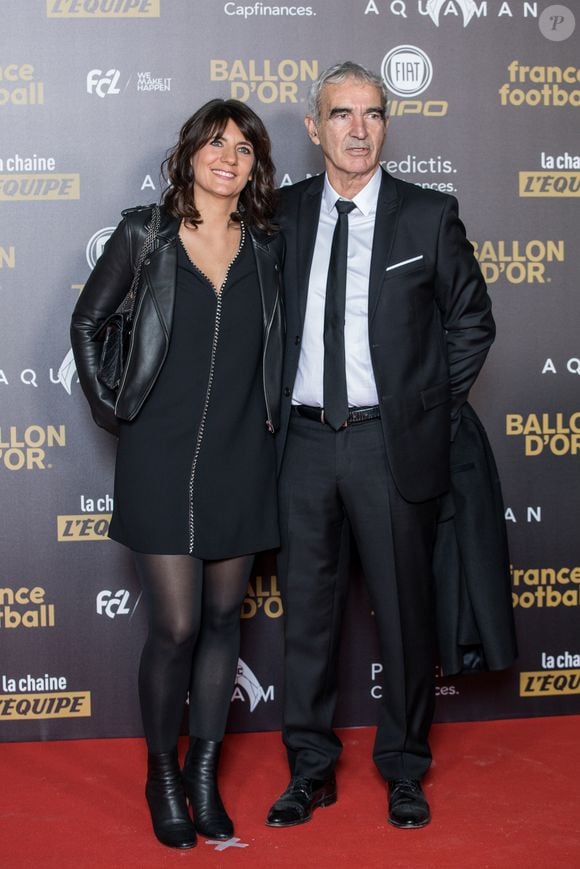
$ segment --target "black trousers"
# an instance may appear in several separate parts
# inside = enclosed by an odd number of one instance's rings
[[[383,778],[421,778],[430,766],[431,756],[428,741],[434,706],[435,631],[431,563],[436,523],[436,500],[415,504],[405,501],[396,490],[388,466],[380,420],[358,423],[337,432],[318,422],[295,416],[291,418],[280,479],[281,546],[278,568],[285,613],[285,694],[283,735],[292,774],[324,779],[332,773],[342,746],[332,727],[337,695],[337,654],[348,576],[348,545],[350,533],[356,542],[377,625],[384,675],[384,688],[373,756]]]

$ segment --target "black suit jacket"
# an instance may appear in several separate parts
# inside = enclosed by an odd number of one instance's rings
[[[467,402],[463,409],[461,423],[451,448],[451,489],[441,501],[433,564],[436,593],[436,616],[441,666],[445,675],[486,669],[499,670],[510,666],[517,656],[517,648],[511,592],[510,564],[503,497],[495,459],[483,425],[471,405]]]
[[[449,488],[449,450],[452,420],[458,420],[462,406],[487,354],[495,333],[491,304],[482,275],[459,217],[456,198],[399,181],[383,170],[373,240],[369,292],[369,343],[388,460],[397,487],[406,500],[417,502],[438,496]],[[300,349],[310,271],[317,230],[324,180],[323,174],[282,189],[279,219],[286,240],[285,277],[287,333],[278,457],[282,458]]]

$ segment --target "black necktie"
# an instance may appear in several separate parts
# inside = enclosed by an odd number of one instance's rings
[[[338,199],[335,206],[338,212],[338,218],[333,236],[327,282],[324,321],[324,368],[323,383],[324,419],[333,429],[338,430],[344,423],[348,415],[348,404],[345,363],[344,330],[346,290],[348,236],[348,214],[356,207],[354,202]]]

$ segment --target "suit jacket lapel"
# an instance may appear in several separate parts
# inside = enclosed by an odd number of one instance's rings
[[[377,205],[377,209],[373,239],[369,285],[369,323],[374,315],[381,292],[395,237],[401,201],[398,195],[394,180],[386,171],[382,170],[382,178]]]
[[[299,209],[298,218],[297,243],[296,252],[298,260],[296,264],[296,273],[298,277],[298,297],[300,329],[304,321],[309,278],[317,232],[324,180],[324,174],[314,177],[302,197]]]

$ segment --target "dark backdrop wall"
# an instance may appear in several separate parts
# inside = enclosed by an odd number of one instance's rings
[[[307,140],[302,123],[308,86],[324,66],[349,57],[383,73],[392,95],[385,165],[392,173],[413,183],[456,194],[492,294],[499,335],[472,398],[492,441],[502,477],[513,568],[513,597],[521,654],[516,668],[500,674],[437,680],[439,721],[573,713],[580,711],[580,547],[579,538],[580,366],[578,274],[580,56],[575,4],[487,0],[305,0],[309,5],[279,5],[262,0],[4,0],[0,13],[0,506],[0,740],[29,740],[140,734],[135,673],[146,624],[128,553],[105,537],[112,506],[114,438],[92,425],[70,354],[68,323],[74,301],[123,208],[159,200],[159,164],[186,117],[208,98],[233,96],[248,102],[264,119],[272,135],[279,184],[289,184],[321,169],[320,155]],[[243,644],[230,721],[232,730],[277,729],[281,710],[281,604],[272,556],[260,559],[243,608]],[[373,723],[382,683],[369,606],[355,565],[343,647],[340,725]]]

